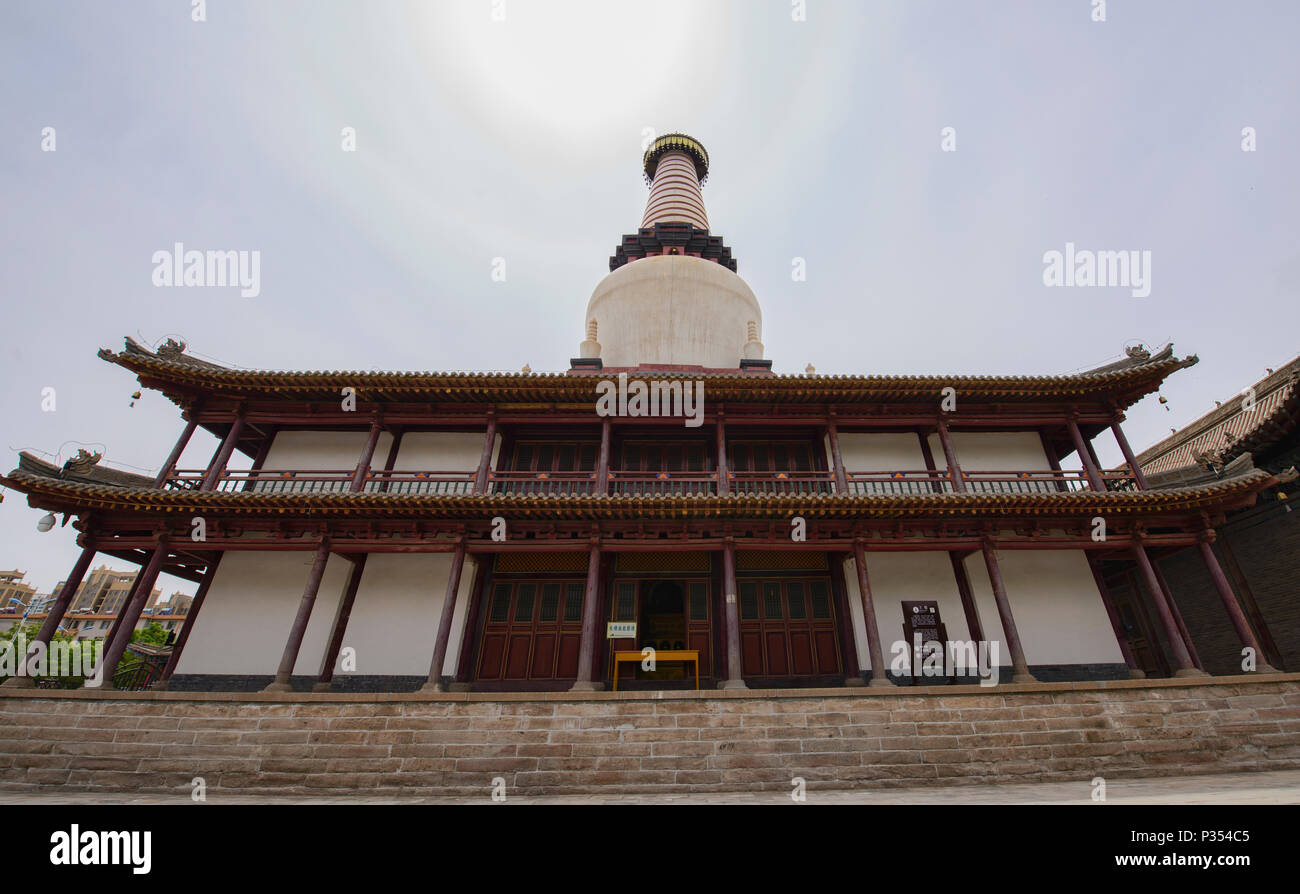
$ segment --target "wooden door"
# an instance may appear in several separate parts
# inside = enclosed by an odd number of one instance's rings
[[[839,675],[841,667],[829,577],[747,580],[740,583],[740,632],[743,674],[747,677],[790,677]]]
[[[581,634],[582,605],[585,582],[580,580],[564,581],[536,581],[498,582],[493,586],[480,647],[479,680],[525,681],[576,680]]]
[[[712,638],[710,583],[705,579],[659,579],[617,580],[611,589],[609,619],[615,621],[637,621],[637,639],[609,640],[609,650],[638,650],[648,646],[658,649],[688,649],[698,651],[700,658],[699,674],[702,679],[712,676]],[[661,585],[680,587],[683,594],[682,623],[658,632],[648,627],[645,613],[653,588]],[[620,668],[620,679],[651,679],[665,675],[643,673],[629,662]],[[695,668],[686,666],[686,675],[693,679]],[[612,675],[612,667],[607,667],[607,676]]]

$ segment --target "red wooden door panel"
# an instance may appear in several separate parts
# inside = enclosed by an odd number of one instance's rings
[[[497,583],[493,588],[481,641],[478,680],[540,681],[576,679],[581,633],[581,605],[585,583],[578,581],[523,581]]]
[[[795,677],[839,674],[841,670],[836,624],[831,599],[830,581],[826,578],[747,580],[740,584],[740,618],[743,672],[747,676]]]

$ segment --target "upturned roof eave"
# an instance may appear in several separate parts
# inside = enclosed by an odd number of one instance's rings
[[[386,399],[390,402],[430,400],[473,405],[518,402],[589,402],[595,398],[595,385],[610,375],[601,371],[556,373],[303,371],[241,370],[163,358],[129,342],[131,349],[118,353],[103,348],[98,356],[136,374],[143,386],[160,391],[179,404],[207,395],[246,399],[319,400],[336,398],[342,387],[354,387],[359,399]],[[1154,359],[1120,368],[1106,367],[1100,372],[1050,376],[990,376],[956,375],[895,376],[750,375],[648,370],[629,379],[703,379],[713,400],[732,402],[853,405],[893,401],[937,404],[946,388],[954,388],[963,400],[1024,403],[1105,400],[1124,409],[1158,389],[1168,375],[1199,362],[1195,355],[1177,359],[1168,348]]]

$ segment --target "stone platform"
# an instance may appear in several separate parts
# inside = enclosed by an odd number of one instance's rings
[[[0,698],[0,785],[9,792],[179,792],[201,776],[211,799],[221,794],[481,796],[496,784],[512,795],[790,791],[796,776],[805,779],[808,791],[1114,779],[1300,768],[1300,673],[1217,678],[901,688],[598,693],[443,694],[231,693],[4,690]]]

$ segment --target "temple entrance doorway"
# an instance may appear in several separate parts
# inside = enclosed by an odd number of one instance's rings
[[[660,651],[688,649],[686,601],[686,592],[681,582],[670,580],[657,581],[643,581],[638,630],[638,643],[640,648],[650,647]],[[693,674],[694,668],[679,662],[659,664],[654,671],[639,670],[638,680],[687,680],[687,674]]]
[[[711,585],[707,578],[661,576],[656,578],[619,579],[614,582],[609,617],[611,621],[636,621],[636,638],[609,639],[609,652],[652,649],[658,652],[698,651],[700,678],[705,679],[712,675]],[[643,668],[640,663],[626,662],[620,665],[619,688],[694,688],[696,676],[695,663],[687,661],[658,661],[653,671]],[[607,679],[612,673],[612,663],[607,668]]]

